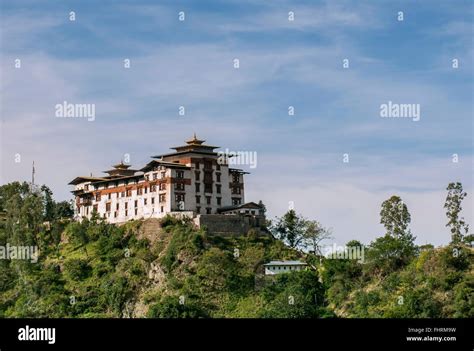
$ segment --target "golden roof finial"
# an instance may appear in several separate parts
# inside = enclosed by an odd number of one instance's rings
[[[201,140],[197,138],[196,133],[195,131],[192,138],[186,141],[187,144],[198,145],[204,144],[205,140]]]

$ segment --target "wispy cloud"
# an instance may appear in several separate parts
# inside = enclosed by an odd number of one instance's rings
[[[247,199],[267,201],[272,216],[281,214],[287,207],[287,201],[295,201],[298,210],[333,227],[337,236],[344,240],[360,236],[363,242],[380,234],[378,215],[380,203],[393,193],[401,194],[412,210],[414,231],[422,241],[446,242],[442,205],[445,187],[449,181],[460,180],[472,191],[472,64],[468,61],[473,44],[467,39],[471,22],[458,12],[444,11],[439,21],[430,20],[437,9],[417,7],[418,28],[411,22],[396,24],[393,10],[402,6],[411,17],[413,6],[407,3],[387,5],[371,2],[267,2],[206,2],[207,6],[180,6],[172,2],[156,4],[142,1],[137,5],[96,5],[94,9],[76,4],[77,22],[71,23],[66,19],[70,6],[50,4],[28,10],[10,8],[2,14],[1,90],[2,94],[2,182],[29,178],[32,159],[36,161],[38,181],[50,184],[58,198],[69,198],[67,182],[76,175],[100,172],[129,152],[136,167],[145,163],[149,157],[179,143],[194,131],[211,143],[234,149],[258,151],[258,166],[247,179]],[[421,104],[422,116],[420,122],[379,118],[380,104],[390,101]],[[96,105],[96,121],[54,118],[54,106],[66,100],[75,103],[92,103]],[[456,71],[449,67],[452,54],[463,58],[463,67]],[[423,52],[406,52],[423,41]],[[350,164],[342,164],[342,153],[350,154]],[[452,153],[459,153],[460,164],[452,164]],[[178,22],[178,13],[186,11],[186,22]],[[186,116],[178,116],[178,106],[186,106]],[[20,69],[13,68],[16,57],[23,61]],[[131,59],[131,69],[122,67],[125,58]],[[421,54],[423,62],[407,62],[408,56],[418,59]],[[22,163],[14,163],[15,153],[22,154]],[[295,22],[288,21],[288,11],[295,12]],[[295,106],[295,116],[288,116],[289,105]],[[351,67],[344,69],[341,62],[347,57]],[[234,58],[240,59],[240,69],[233,68]],[[417,35],[404,30],[411,25]],[[465,210],[473,209],[469,199]]]

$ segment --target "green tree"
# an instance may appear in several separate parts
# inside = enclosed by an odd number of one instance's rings
[[[319,281],[317,271],[304,271],[281,274],[276,277],[275,284],[266,286],[262,293],[266,304],[262,313],[264,318],[312,318],[321,317],[327,314],[327,310],[324,306],[324,290],[322,285]]]
[[[302,242],[304,238],[304,234],[306,229],[306,220],[302,216],[298,216],[293,209],[287,212],[283,217],[279,218],[276,224],[272,226],[270,230],[275,237],[287,243],[290,247],[295,248],[299,246]]]
[[[388,233],[395,237],[399,237],[404,235],[407,231],[408,226],[411,221],[411,217],[406,204],[402,201],[400,197],[394,195],[387,200],[383,202],[380,214],[381,218],[380,223],[384,225]]]
[[[303,241],[303,245],[315,254],[322,255],[319,248],[321,241],[331,238],[331,231],[321,225],[318,221],[312,220],[307,220],[304,224]]]
[[[463,185],[459,182],[453,183],[454,182],[448,184],[447,190],[448,192],[444,207],[446,210],[446,215],[448,218],[448,222],[445,226],[450,227],[452,238],[452,243],[457,244],[461,242],[463,238],[463,231],[466,235],[469,229],[469,225],[465,222],[464,218],[459,216],[462,209],[461,205],[463,200],[468,194],[463,190]]]
[[[74,211],[71,205],[68,201],[60,201],[62,202],[57,202],[55,205],[55,216],[57,219],[66,218],[72,218],[74,214]]]
[[[385,236],[378,238],[369,245],[367,255],[366,253],[368,263],[365,270],[382,274],[387,274],[402,267],[410,262],[417,253],[417,248],[414,243],[415,238],[407,227],[411,221],[411,216],[406,205],[399,196],[393,196],[382,203],[382,208],[380,214],[381,218],[380,223],[383,224],[387,231]]]
[[[386,275],[407,265],[414,258],[417,253],[417,248],[414,243],[414,238],[411,234],[407,234],[399,238],[387,234],[384,236],[378,238],[370,244],[365,255],[367,262],[365,269],[370,273]]]
[[[55,217],[56,213],[55,212],[55,203],[52,196],[53,194],[51,190],[46,185],[42,185],[40,189],[42,193],[43,197],[44,209],[44,220],[47,221],[51,221],[56,218]]]

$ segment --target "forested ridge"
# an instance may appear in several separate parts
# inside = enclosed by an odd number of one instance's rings
[[[346,247],[365,247],[363,260],[343,258],[327,258],[321,250],[323,243],[331,237],[330,232],[317,221],[306,219],[292,210],[268,223],[267,236],[252,230],[245,236],[229,238],[210,236],[204,228],[198,230],[188,221],[165,217],[151,237],[143,234],[144,221],[132,221],[120,226],[108,224],[95,215],[91,220],[73,221],[69,203],[54,201],[52,192],[45,186],[33,188],[27,183],[14,182],[0,187],[0,247],[15,246],[34,246],[39,248],[38,260],[0,259],[0,318],[31,317],[100,318],[106,317],[195,318],[203,317],[253,318],[412,317],[474,317],[474,254],[468,225],[461,216],[462,202],[467,195],[459,182],[449,184],[445,203],[448,245],[436,248],[431,245],[418,246],[409,228],[411,215],[406,204],[396,195],[388,199],[381,205],[380,220],[387,231],[365,246],[354,239]],[[300,260],[309,264],[307,270],[265,277],[262,265],[270,260]]]

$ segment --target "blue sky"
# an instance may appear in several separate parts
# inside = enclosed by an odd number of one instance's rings
[[[378,221],[381,201],[396,193],[407,203],[412,215],[412,229],[419,243],[443,244],[450,240],[443,208],[446,186],[451,181],[462,181],[469,195],[464,204],[464,216],[472,225],[473,143],[473,6],[471,1],[153,1],[82,1],[12,1],[1,6],[1,49],[2,183],[30,178],[31,162],[35,160],[37,181],[48,184],[60,200],[70,198],[68,182],[77,175],[99,174],[127,154],[131,155],[132,166],[140,167],[152,156],[180,144],[194,132],[212,144],[235,150],[257,151],[258,165],[247,178],[246,200],[264,200],[272,217],[284,213],[292,200],[297,211],[333,229],[334,241],[341,245],[353,238],[368,242],[384,232]],[[54,118],[54,106],[65,101],[76,103],[96,104],[96,120]],[[421,104],[421,120],[380,118],[380,105],[388,102]],[[186,116],[178,116],[178,106],[186,106]],[[123,68],[123,59],[131,59],[131,69]],[[288,116],[288,106],[295,106],[295,116]],[[16,58],[22,59],[21,69],[13,67]],[[240,69],[233,69],[234,58],[240,59]],[[396,21],[399,10],[404,12],[404,21]],[[75,11],[76,21],[69,21],[69,11]],[[178,21],[179,11],[185,11],[185,21]],[[295,21],[288,21],[288,11],[294,11]],[[453,153],[459,154],[459,163],[452,163]],[[460,60],[458,69],[452,67],[453,58]],[[342,162],[344,152],[349,154],[349,163]],[[349,59],[349,68],[343,69],[343,59]],[[21,154],[21,162],[15,163],[15,154]]]

